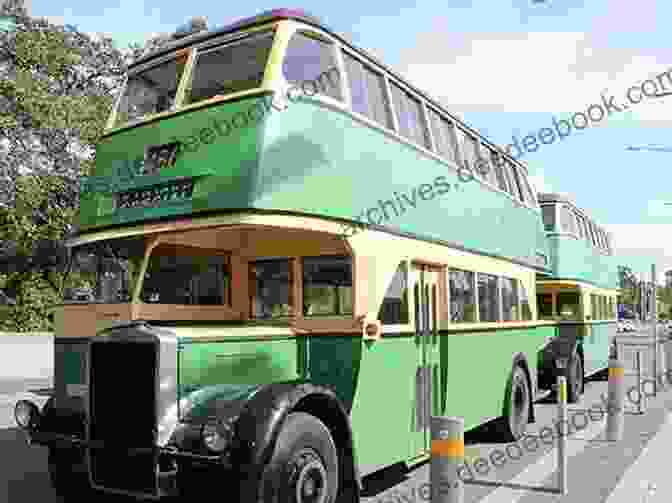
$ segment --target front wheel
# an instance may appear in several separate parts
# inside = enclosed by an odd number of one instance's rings
[[[567,387],[568,391],[567,402],[573,404],[578,402],[583,392],[584,382],[584,375],[582,362],[578,354],[574,353],[568,365],[568,372]]]
[[[338,492],[338,454],[329,430],[319,419],[307,413],[297,412],[288,416],[276,442],[273,454],[262,476],[260,490],[260,501],[264,503],[334,503]]]

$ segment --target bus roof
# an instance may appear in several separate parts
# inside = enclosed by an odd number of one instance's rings
[[[129,69],[162,55],[178,49],[196,44],[205,40],[235,31],[276,20],[285,19],[293,19],[301,21],[317,26],[330,32],[318,18],[301,9],[280,8],[263,12],[255,16],[249,17],[217,29],[198,32],[188,36],[179,39],[166,45],[155,51],[139,58],[129,65]]]
[[[402,76],[368,52],[356,46],[342,35],[338,34],[326,25],[317,17],[302,9],[279,8],[267,11],[255,16],[243,19],[224,27],[212,30],[198,32],[179,39],[162,47],[156,51],[139,58],[129,66],[129,70],[150,60],[175,50],[197,44],[203,41],[228,33],[281,19],[292,19],[312,25],[326,32],[343,43],[403,83],[410,89],[424,99],[430,104],[450,117],[454,122],[458,122],[472,134],[477,136],[485,144],[495,149],[500,153],[504,153],[504,149],[499,145],[487,139],[477,130],[469,125],[462,119],[449,112],[446,106],[415,86],[406,78]],[[505,155],[507,159],[523,170],[525,174],[529,176],[529,169],[525,164],[510,155]]]

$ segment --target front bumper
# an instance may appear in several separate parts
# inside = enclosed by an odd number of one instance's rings
[[[153,500],[176,497],[185,493],[184,480],[193,481],[193,475],[203,475],[218,467],[225,470],[230,467],[227,456],[207,455],[186,452],[175,447],[158,447],[154,448],[131,448],[122,450],[128,456],[147,454],[158,454],[159,461],[156,470],[156,486],[157,490],[155,494],[129,492],[113,488],[96,486],[99,491],[142,499]],[[24,434],[29,445],[39,445],[57,449],[74,450],[80,452],[81,466],[71,468],[88,473],[87,458],[86,454],[88,449],[106,449],[105,443],[99,442],[90,442],[76,436],[42,431],[35,429],[24,429]],[[118,454],[119,448],[114,446],[114,451]]]

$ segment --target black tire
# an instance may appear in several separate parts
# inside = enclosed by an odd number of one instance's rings
[[[335,503],[339,485],[338,456],[336,448],[328,428],[317,418],[307,413],[297,412],[288,416],[276,442],[272,456],[263,473],[260,486],[260,502],[267,503]]]
[[[577,353],[574,353],[568,364],[567,373],[567,402],[573,404],[578,402],[584,390],[584,378],[583,367],[581,359]]]
[[[505,442],[514,442],[523,437],[526,433],[530,415],[530,408],[532,399],[525,372],[518,364],[513,370],[509,380],[509,385],[505,397],[505,415],[498,421],[496,429],[499,435],[503,437]]]
[[[48,467],[51,484],[56,494],[59,501],[65,503],[74,502],[90,496],[94,493],[88,479],[88,474],[84,471],[76,471],[72,469],[77,466],[81,466],[82,461],[82,457],[80,453],[73,449],[62,449],[50,448],[48,455]]]

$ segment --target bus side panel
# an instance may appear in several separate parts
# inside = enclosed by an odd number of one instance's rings
[[[519,352],[525,355],[533,384],[537,366],[538,352],[543,345],[546,337],[553,335],[555,327],[549,326],[457,334],[446,336],[447,364],[447,402],[443,415],[463,417],[465,431],[476,427],[502,414],[507,381],[511,372],[513,357]]]
[[[418,353],[413,334],[384,334],[380,340],[374,342],[358,340],[362,347],[361,363],[356,381],[351,416],[355,450],[361,474],[366,475],[385,466],[404,461],[413,455],[411,447],[415,442],[416,436],[423,436],[422,432],[414,432],[413,423],[415,415],[415,379],[418,362]]]
[[[585,325],[586,334],[583,340],[584,358],[584,374],[587,376],[600,371],[608,367],[609,354],[610,344],[616,334],[616,321],[609,321],[607,322],[590,322]]]

